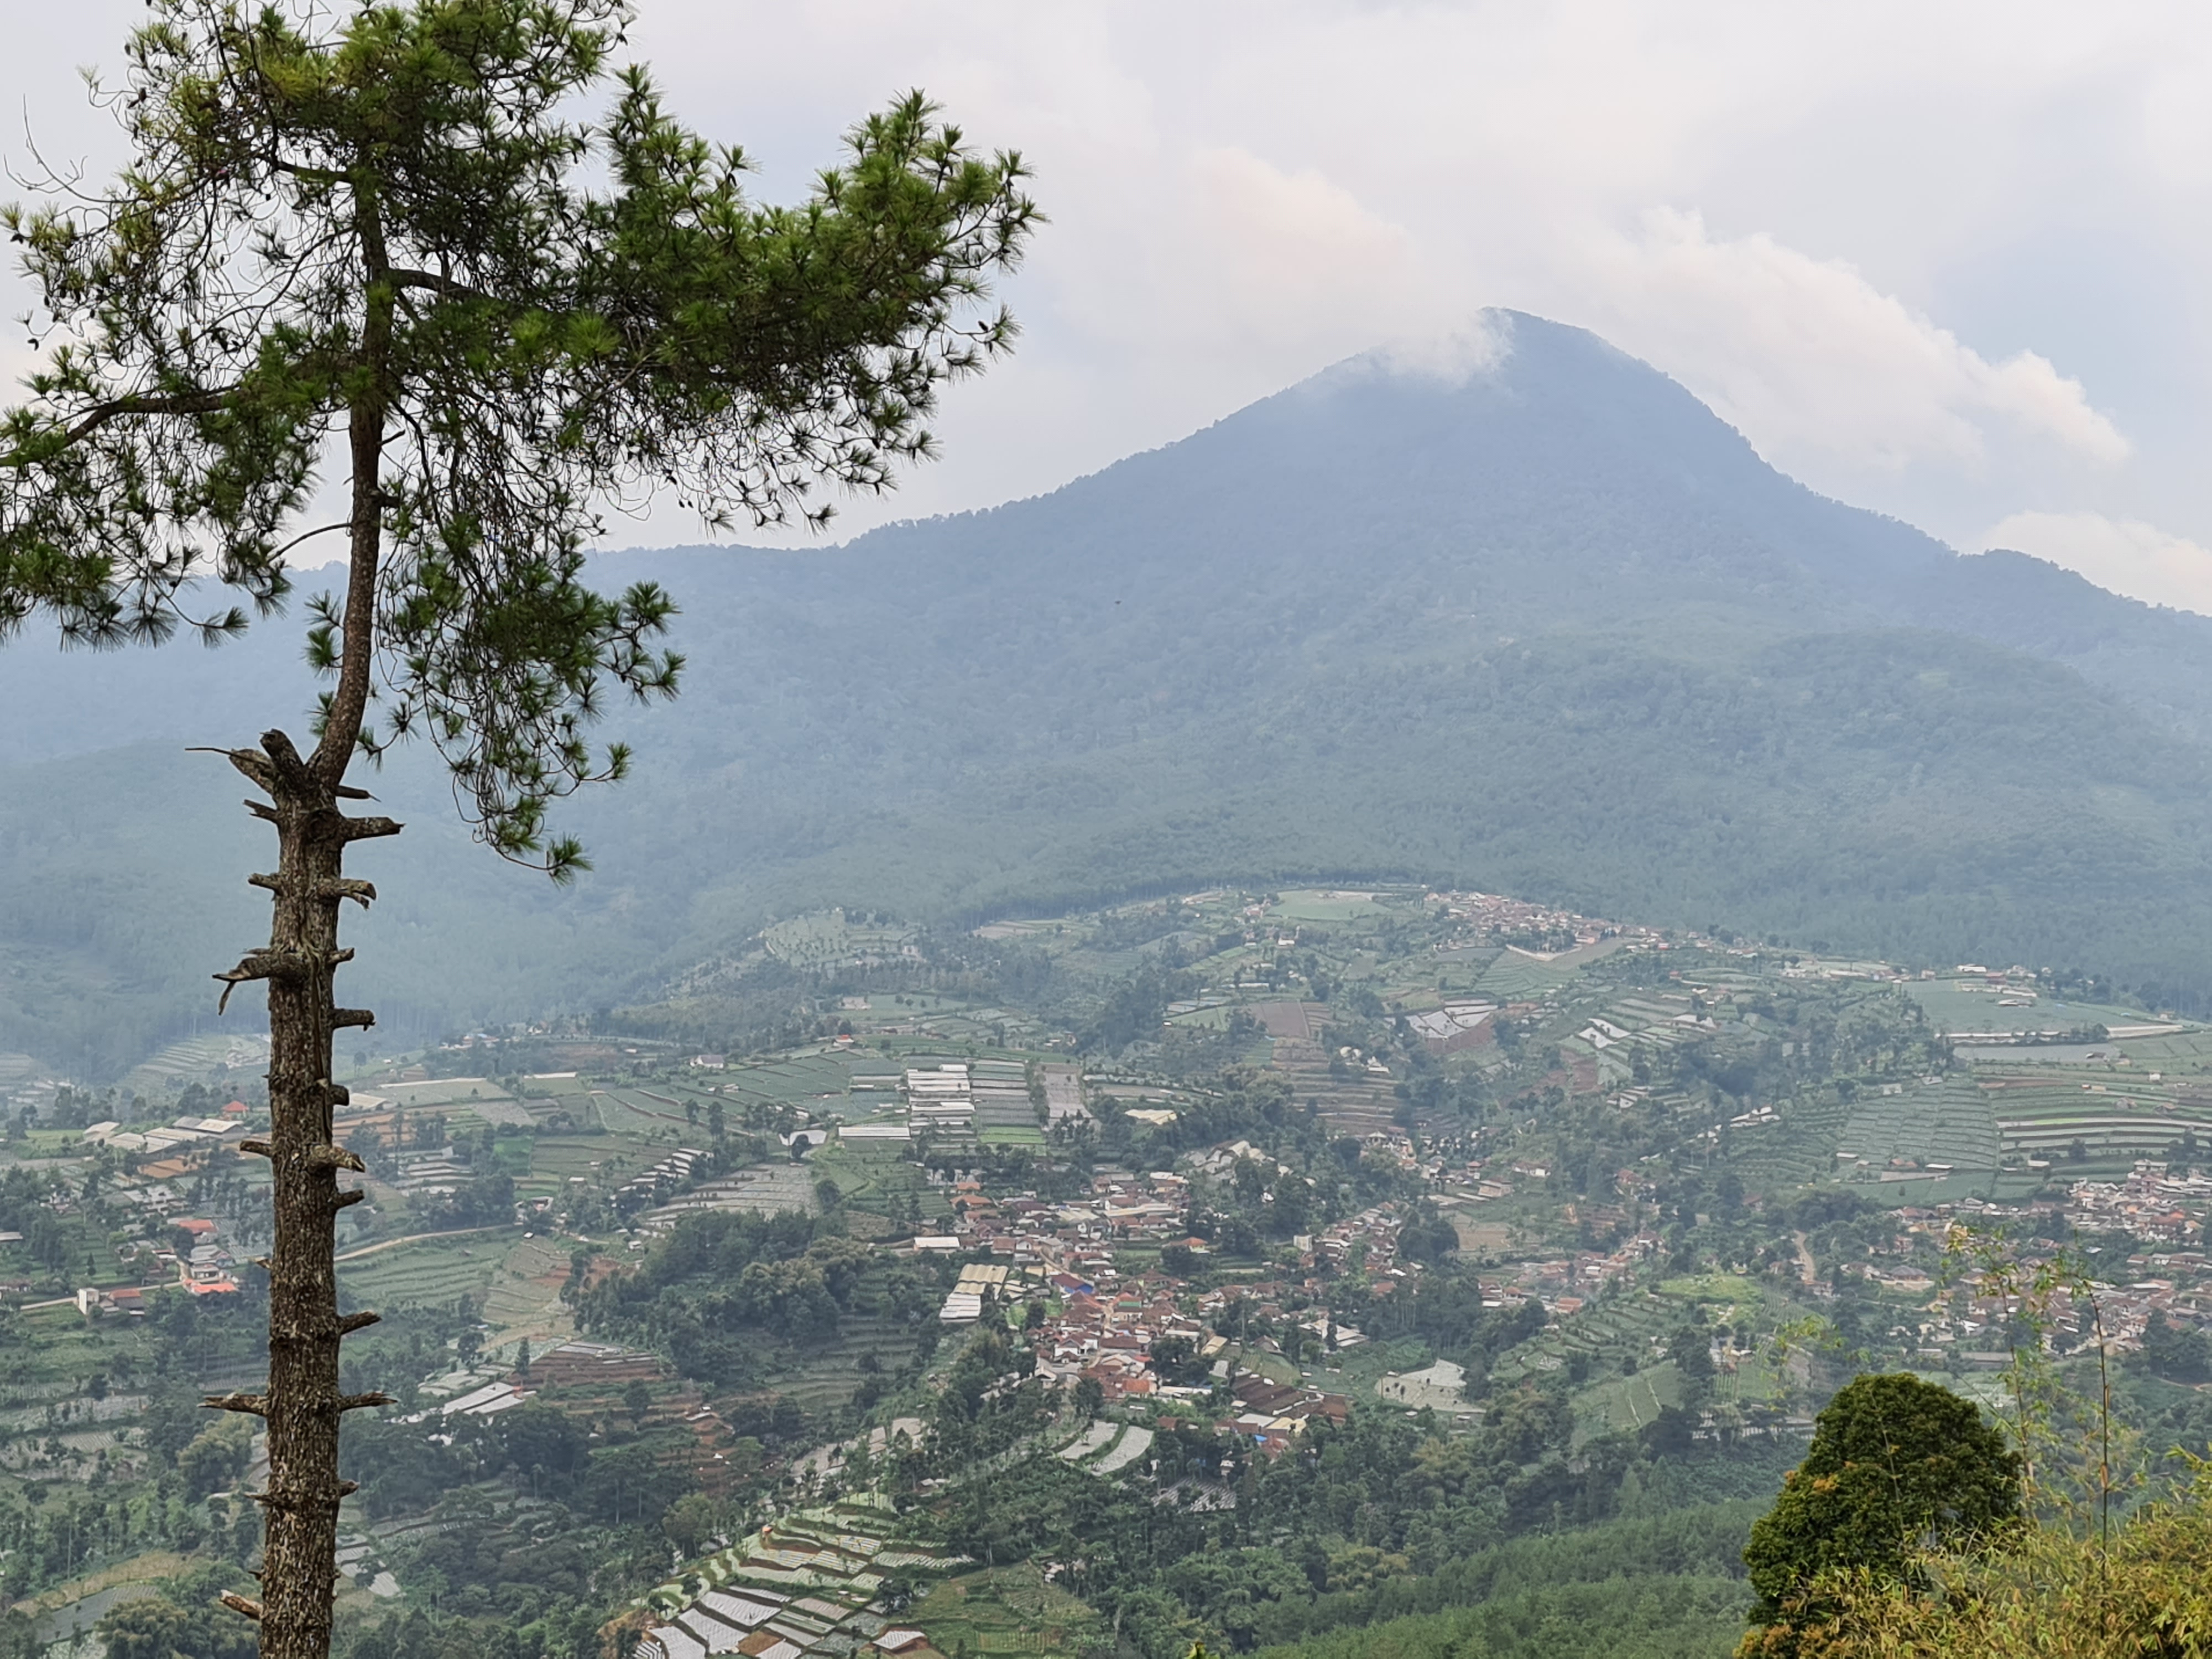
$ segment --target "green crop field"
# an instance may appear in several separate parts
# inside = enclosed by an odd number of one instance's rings
[[[1779,1123],[1729,1129],[1727,1147],[1729,1161],[1749,1189],[1774,1192],[1828,1178],[1849,1118],[1849,1109],[1826,1089],[1805,1096],[1773,1103],[1782,1119]]]
[[[476,1100],[507,1100],[513,1097],[502,1084],[484,1077],[455,1077],[374,1085],[368,1091],[384,1098],[394,1107],[411,1112],[423,1109],[445,1109],[466,1105]]]
[[[1358,890],[1304,890],[1285,892],[1267,913],[1270,920],[1292,922],[1338,923],[1383,918],[1419,901],[1419,894],[1408,890],[1363,889]]]
[[[846,1203],[854,1208],[887,1216],[903,1207],[909,1197],[918,1203],[924,1220],[945,1218],[951,1213],[950,1200],[944,1189],[927,1184],[920,1168],[908,1160],[906,1143],[836,1142],[817,1150],[808,1161],[807,1172],[811,1179],[829,1178],[836,1182]]]
[[[2075,1068],[2017,1067],[2002,1074],[1982,1066],[1972,1085],[1989,1103],[2006,1153],[2016,1161],[2039,1158],[2057,1164],[2087,1159],[2130,1162],[2136,1157],[2166,1157],[2190,1138],[2212,1146],[2212,1100],[2195,1088],[2182,1090],[2142,1074],[2102,1070],[2089,1074]]]
[[[1895,1093],[1863,1094],[1853,1104],[1835,1148],[1838,1155],[1856,1154],[1856,1169],[1881,1170],[1895,1159],[1909,1159],[1921,1166],[1948,1165],[1952,1172],[1981,1174],[1998,1169],[2004,1149],[1989,1096],[1971,1077],[1954,1075],[1932,1085],[1910,1084]]]
[[[650,1098],[636,1089],[617,1091],[599,1090],[592,1092],[589,1101],[601,1125],[612,1134],[666,1142],[692,1130],[682,1109]]]
[[[506,1341],[511,1334],[569,1328],[568,1311],[560,1299],[559,1285],[547,1281],[557,1277],[565,1280],[570,1265],[567,1249],[560,1241],[540,1237],[519,1241],[493,1268],[487,1284],[483,1317],[494,1327],[493,1344]]]
[[[1733,1323],[1755,1311],[1763,1304],[1765,1291],[1760,1281],[1750,1275],[1714,1272],[1663,1279],[1658,1287],[1659,1295],[1688,1303],[1722,1304],[1715,1309],[1714,1317]]]
[[[433,1239],[398,1245],[339,1263],[339,1284],[350,1297],[378,1309],[451,1304],[463,1294],[476,1294],[486,1290],[505,1259],[511,1244],[498,1234],[488,1233],[452,1239]]]
[[[1682,1404],[1682,1384],[1679,1369],[1671,1359],[1642,1365],[1634,1374],[1609,1380],[1578,1392],[1571,1401],[1576,1420],[1575,1437],[1577,1443],[1609,1434],[1637,1431],[1654,1420],[1662,1407]]]
[[[1977,980],[1945,977],[1931,981],[1908,981],[1904,988],[1925,1011],[1930,1022],[1939,1031],[2013,1030],[2124,1025],[2154,1022],[2157,1016],[2140,1009],[2067,1000],[2039,995],[2031,1006],[2000,1006],[2001,996]]]
[[[646,1169],[665,1154],[665,1147],[639,1137],[605,1134],[591,1135],[539,1134],[532,1141],[530,1174],[518,1182],[518,1192],[532,1196],[566,1192],[574,1176],[590,1183],[599,1183],[621,1172]]]
[[[1044,1581],[1035,1565],[972,1572],[940,1583],[905,1616],[928,1636],[931,1644],[939,1654],[1071,1656],[1100,1650],[1111,1646],[1111,1633],[1084,1602]]]
[[[526,1094],[531,1097],[558,1097],[587,1093],[591,1086],[589,1079],[574,1073],[558,1075],[538,1075],[520,1079]]]
[[[775,1104],[814,1107],[825,1097],[842,1098],[849,1092],[852,1067],[842,1055],[820,1054],[795,1055],[733,1069],[726,1074],[723,1088],[725,1095]]]
[[[2197,1073],[2212,1066],[2212,1030],[2197,1028],[2183,1031],[2152,1036],[2131,1037],[2103,1046],[2117,1048],[2125,1060],[2132,1063],[2133,1067]]]
[[[1578,975],[1572,967],[1545,963],[1510,951],[1502,953],[1472,983],[1483,995],[1498,1000],[1538,1000],[1573,982]]]

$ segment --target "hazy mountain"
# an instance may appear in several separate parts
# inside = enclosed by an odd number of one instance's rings
[[[348,994],[405,1017],[459,1019],[622,997],[777,912],[830,900],[955,918],[1210,879],[1401,873],[1567,898],[1587,908],[1948,959],[1961,952],[2097,968],[2184,1000],[2212,989],[2195,943],[2211,920],[2212,620],[2143,607],[2018,554],[1962,558],[1906,526],[1819,497],[1778,474],[1679,386],[1581,331],[1513,315],[1507,355],[1491,372],[1450,382],[1356,362],[1042,499],[871,533],[841,549],[609,556],[609,580],[653,574],[678,591],[692,672],[683,702],[631,722],[643,754],[637,781],[574,810],[600,865],[576,894],[558,896],[466,846],[428,768],[410,762],[384,790],[416,828],[362,858],[389,898],[364,925]],[[240,740],[307,702],[290,625],[218,652],[62,659],[26,639],[0,659],[0,1044],[125,1060],[203,1002],[200,978],[254,935],[260,907],[239,879],[265,853],[225,767],[181,745]]]

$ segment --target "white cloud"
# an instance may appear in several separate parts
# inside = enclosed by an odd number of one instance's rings
[[[1313,367],[1375,343],[1387,320],[1417,323],[1437,306],[1412,235],[1317,168],[1280,168],[1238,145],[1205,147],[1178,158],[1158,193],[1146,200],[1146,222],[1116,226],[1134,234],[1116,249],[1097,245],[1052,256],[1069,315],[1094,336],[1151,352],[1168,351],[1213,369],[1249,362],[1261,368],[1269,391],[1287,362]]]
[[[1496,313],[1486,312],[1468,321],[1433,331],[1405,336],[1384,342],[1379,349],[1382,362],[1390,372],[1461,386],[1490,371],[1504,362],[1512,349],[1510,331],[1499,326]]]
[[[2196,299],[2212,286],[2212,168],[2195,139],[2212,121],[2212,9],[2170,0],[2095,9],[2051,0],[1868,0],[1855,8],[1778,7],[1750,0],[1453,0],[1345,4],[1343,1],[950,0],[931,9],[853,0],[735,9],[719,0],[653,0],[631,34],[684,118],[762,158],[764,199],[797,194],[852,120],[909,85],[928,88],[981,144],[1021,146],[1053,222],[1007,293],[1026,329],[1016,362],[952,392],[941,422],[946,456],[878,507],[856,503],[847,526],[1026,494],[1194,428],[1347,354],[1396,340],[1398,361],[1480,366],[1448,344],[1486,305],[1507,305],[1592,327],[1707,396],[1769,457],[1818,487],[1959,535],[2021,507],[2120,507],[2160,522],[2212,522],[2212,482],[2194,463],[2212,436],[2212,331]],[[25,9],[0,60],[0,159],[22,165],[16,110],[61,161],[84,155],[104,174],[118,155],[65,72],[80,61],[116,65],[137,0]],[[690,515],[667,511],[636,532],[641,539],[696,539]],[[0,315],[28,298],[0,272]],[[21,367],[21,344],[0,337],[0,368]]]
[[[2027,553],[2075,572],[2108,590],[2145,602],[2212,615],[2212,549],[2137,520],[2109,518],[2093,512],[2021,512],[2003,519],[1979,538],[1979,547]]]
[[[1640,235],[1599,246],[1589,263],[1593,309],[1607,313],[1617,343],[1668,368],[1786,469],[1892,471],[1923,465],[1982,469],[1993,450],[2022,439],[2049,444],[2069,458],[2107,467],[2127,459],[2130,447],[2109,417],[2092,406],[2083,386],[2031,351],[1991,362],[1844,261],[1815,258],[1762,233],[1717,240],[1697,213],[1656,209],[1644,216]]]

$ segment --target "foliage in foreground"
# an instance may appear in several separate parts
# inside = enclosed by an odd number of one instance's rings
[[[2031,1528],[2005,1547],[1960,1554],[1929,1552],[1919,1563],[1930,1594],[1856,1570],[1815,1586],[1832,1610],[1794,1632],[1796,1653],[1827,1659],[2006,1659],[2031,1655],[2048,1659],[2181,1659],[2212,1651],[2212,1465],[2192,1460],[2191,1479],[2176,1498],[2143,1507],[2121,1528],[2108,1547],[2055,1523]],[[1755,1632],[1739,1651],[1748,1659],[1770,1650]]]
[[[1820,1606],[1809,1587],[1825,1573],[1855,1570],[1877,1581],[1911,1581],[1913,1541],[1929,1537],[1952,1546],[1999,1534],[2020,1511],[2021,1460],[1972,1402],[1908,1373],[1863,1375],[1842,1389],[1820,1414],[1814,1440],[1802,1465],[1790,1474],[1771,1510],[1753,1525],[1744,1559],[1759,1599],[1752,1616],[1770,1626],[1782,1620],[1784,1602],[1816,1614]]]

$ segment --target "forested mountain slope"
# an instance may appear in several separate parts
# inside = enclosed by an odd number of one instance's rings
[[[870,533],[840,549],[609,555],[609,578],[663,577],[684,605],[687,695],[672,709],[617,719],[641,744],[637,780],[574,810],[600,866],[575,894],[552,896],[462,845],[441,787],[415,759],[379,788],[416,827],[369,856],[388,905],[359,926],[361,996],[403,1016],[466,1018],[621,997],[778,911],[832,901],[956,917],[1216,878],[1401,873],[1520,891],[1660,922],[1708,923],[1937,959],[1966,954],[2094,968],[2179,1001],[2212,992],[2196,942],[2212,924],[2211,621],[2135,605],[2021,556],[1961,558],[1908,526],[1820,498],[1779,475],[1677,385],[1578,330],[1510,316],[1510,350],[1492,371],[1455,383],[1354,362],[1039,500]],[[0,663],[0,1044],[120,1060],[188,1014],[216,960],[256,931],[254,896],[235,884],[261,851],[219,762],[179,753],[184,742],[235,742],[307,701],[289,623],[238,646],[91,660],[18,641]]]

